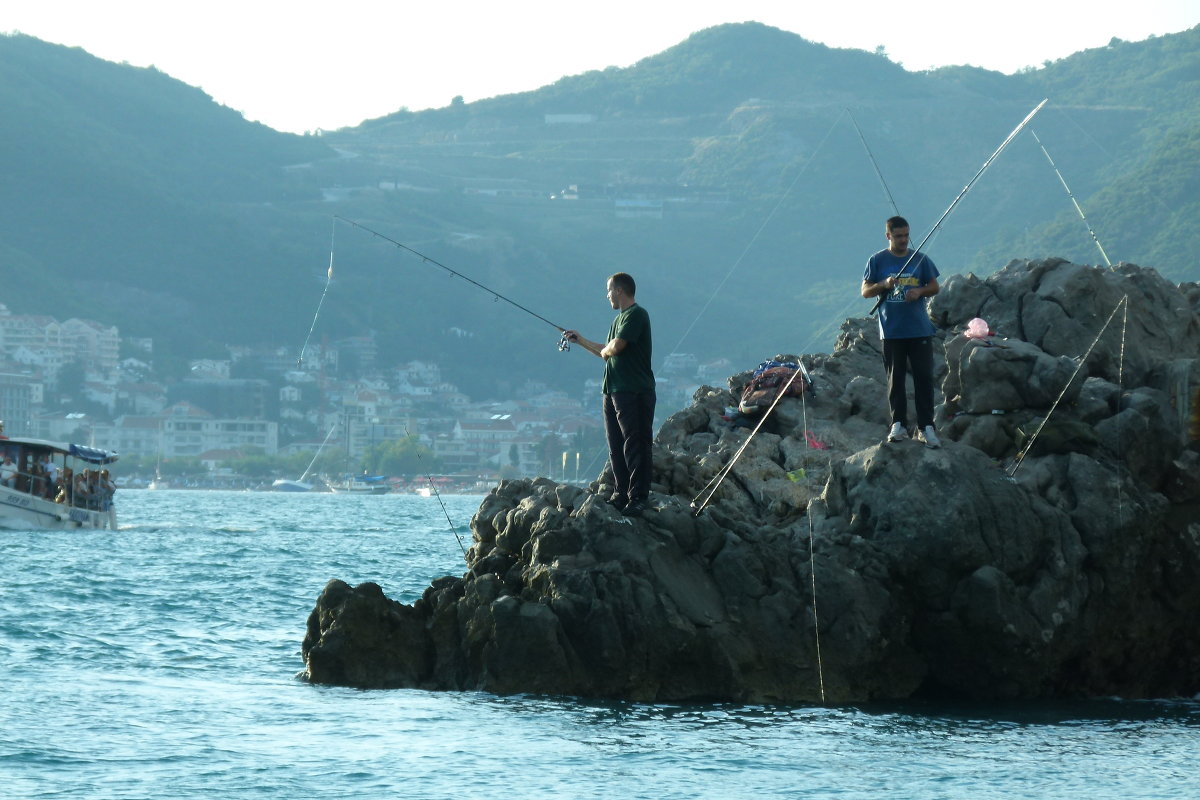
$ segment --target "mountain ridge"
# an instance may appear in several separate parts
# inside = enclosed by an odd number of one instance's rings
[[[756,22],[710,28],[631,66],[568,76],[537,90],[419,112],[402,111],[346,129],[303,137],[271,131],[156,70],[117,65],[26,37],[0,37],[0,99],[16,111],[0,123],[3,166],[12,176],[0,193],[9,214],[0,220],[0,254],[22,269],[7,303],[16,311],[87,314],[164,341],[166,354],[217,355],[227,343],[288,343],[307,330],[328,262],[333,214],[360,220],[404,242],[415,241],[459,270],[577,327],[606,324],[593,287],[618,267],[640,274],[664,344],[695,328],[689,349],[755,363],[790,341],[811,339],[839,313],[859,313],[853,299],[866,255],[882,246],[881,220],[892,212],[846,111],[852,110],[897,200],[917,231],[930,224],[1015,123],[1043,96],[1054,95],[1036,127],[1114,257],[1158,267],[1178,281],[1197,277],[1177,230],[1198,210],[1190,192],[1200,172],[1196,141],[1185,133],[1200,115],[1194,66],[1200,30],[1086,51],[1012,76],[962,66],[910,73],[880,54],[830,48]],[[441,277],[357,237],[335,236],[339,269],[322,322],[329,337],[375,334],[388,358],[445,360],[475,392],[508,379],[501,368],[582,381],[588,366],[535,356],[514,365],[501,354],[527,349],[532,330],[497,314],[488,297],[461,290],[444,299]],[[1051,255],[1095,261],[1095,248],[1039,150],[1023,136],[1005,153],[939,233],[933,256],[944,271],[994,270],[1013,257]],[[1175,189],[1171,202],[1142,198],[1137,188],[1157,180]],[[650,216],[624,216],[614,202],[641,195]],[[545,114],[594,114],[593,123],[552,124]],[[570,185],[582,187],[580,201],[548,200]],[[463,344],[445,331],[468,327],[479,338]]]

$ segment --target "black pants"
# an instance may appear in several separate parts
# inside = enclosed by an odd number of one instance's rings
[[[900,422],[903,427],[908,427],[906,384],[907,371],[911,366],[918,428],[922,429],[933,424],[934,405],[933,400],[933,354],[931,337],[883,340],[883,357],[887,377],[889,410],[892,424]]]
[[[655,392],[642,393],[616,392],[604,395],[603,404],[605,429],[616,492],[624,496],[631,502],[647,498],[650,490],[652,467],[653,422],[656,400]]]

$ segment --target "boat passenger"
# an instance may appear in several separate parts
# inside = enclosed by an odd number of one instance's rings
[[[98,484],[99,494],[99,509],[103,511],[109,511],[112,507],[113,498],[116,490],[116,486],[110,478],[109,470],[105,469],[100,471]]]
[[[72,505],[79,507],[87,507],[89,498],[88,473],[86,469],[75,474],[72,484],[72,492],[70,498]]]
[[[44,497],[47,491],[46,482],[46,476],[43,466],[40,462],[34,461],[30,467],[30,478],[29,493],[37,497]]]
[[[0,464],[0,484],[9,488],[15,488],[16,482],[17,470],[15,462],[10,454],[6,454],[2,464]]]
[[[96,510],[101,507],[102,492],[100,487],[99,474],[97,470],[87,470],[87,477],[88,496],[87,509]]]
[[[56,489],[58,474],[58,470],[57,466],[54,462],[52,454],[47,454],[45,458],[43,466],[46,477],[46,495],[47,499],[53,498]]]

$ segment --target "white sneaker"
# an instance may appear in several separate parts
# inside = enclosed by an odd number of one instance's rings
[[[936,449],[941,447],[941,442],[933,426],[926,426],[922,431],[918,433],[918,438],[925,443],[925,446],[932,449]]]
[[[908,439],[908,435],[902,423],[896,422],[892,426],[887,436],[887,442],[898,442]]]

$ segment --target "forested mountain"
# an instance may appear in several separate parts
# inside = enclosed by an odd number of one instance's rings
[[[264,236],[244,224],[244,219],[267,217],[270,224],[295,231],[294,211],[271,211],[312,196],[314,189],[290,178],[284,166],[333,155],[320,139],[281,134],[214,103],[207,95],[158,71],[104,62],[83,52],[18,35],[0,37],[0,175],[0,252],[6,278],[3,300],[14,313],[46,313],[61,319],[77,314],[120,325],[123,333],[154,337],[168,348],[186,356],[227,329],[235,341],[249,335],[263,289],[281,279],[284,259],[296,257],[287,237]]]
[[[1092,264],[1101,257],[1032,132],[1050,153],[1111,258],[1156,267],[1177,281],[1200,278],[1185,245],[1183,223],[1196,217],[1200,176],[1200,30],[1090,50],[1013,76],[964,67],[909,73],[879,53],[833,49],[763,25],[748,23],[715,27],[633,65],[564,78],[539,90],[417,113],[404,111],[315,138],[272,132],[159,72],[117,65],[21,36],[0,38],[0,159],[8,179],[1,186],[0,255],[11,278],[3,302],[19,310],[92,316],[167,342],[180,355],[214,355],[224,343],[271,342],[298,348],[312,317],[333,248],[335,277],[317,332],[330,338],[376,332],[384,363],[424,357],[450,365],[449,377],[474,394],[500,391],[527,376],[573,382],[596,371],[588,359],[556,354],[552,327],[334,217],[353,219],[451,266],[561,325],[601,338],[608,325],[602,283],[613,270],[630,270],[639,280],[639,298],[654,314],[657,353],[689,352],[703,360],[726,356],[743,369],[774,353],[827,350],[842,318],[867,312],[856,291],[867,255],[885,245],[881,225],[896,205],[920,239],[1005,136],[1045,96],[1051,101],[1026,132],[995,162],[926,248],[943,272],[991,272],[1013,258],[1057,255]]]

